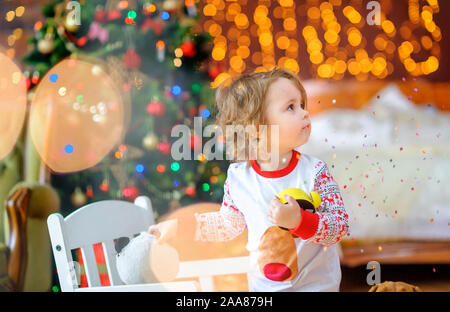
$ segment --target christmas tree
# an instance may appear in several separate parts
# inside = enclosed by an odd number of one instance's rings
[[[131,111],[126,134],[122,142],[96,165],[86,170],[66,174],[52,172],[50,180],[60,195],[63,203],[63,213],[68,213],[87,203],[105,199],[119,199],[132,201],[139,195],[149,196],[158,215],[171,211],[181,206],[200,201],[221,201],[223,194],[223,184],[226,177],[227,161],[207,160],[204,154],[196,152],[202,144],[201,133],[190,133],[191,160],[174,161],[170,154],[172,143],[179,138],[171,137],[171,130],[175,125],[184,124],[193,129],[194,117],[201,117],[203,128],[212,123],[213,90],[209,84],[218,74],[217,65],[210,60],[210,34],[203,33],[198,25],[197,1],[168,0],[164,1],[122,1],[82,0],[78,1],[56,1],[41,8],[46,20],[35,23],[35,36],[29,40],[33,48],[23,61],[27,64],[27,84],[31,93],[42,77],[61,60],[71,55],[87,55],[102,59],[120,73],[123,79],[122,90],[130,97]]]

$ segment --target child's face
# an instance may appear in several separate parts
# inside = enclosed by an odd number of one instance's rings
[[[293,82],[286,78],[280,78],[271,84],[268,91],[266,99],[267,103],[266,117],[269,125],[278,125],[279,129],[279,151],[287,151],[304,144],[308,141],[311,130],[311,126],[309,114],[304,106],[302,96],[300,92]],[[269,128],[267,133],[270,135]]]

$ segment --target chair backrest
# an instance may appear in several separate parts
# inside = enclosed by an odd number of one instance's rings
[[[145,196],[140,196],[132,203],[116,200],[105,200],[86,205],[76,210],[65,218],[59,213],[51,214],[47,220],[52,247],[59,279],[62,291],[74,291],[80,283],[77,272],[77,263],[73,261],[71,250],[80,248],[89,287],[101,287],[94,251],[93,244],[101,243],[105,254],[105,261],[111,286],[123,285],[116,268],[114,240],[123,237],[127,237],[131,240],[134,236],[142,231],[146,231],[149,226],[155,223],[150,199]]]

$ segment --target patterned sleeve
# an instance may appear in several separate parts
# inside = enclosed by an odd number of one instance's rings
[[[297,228],[290,231],[303,239],[310,239],[315,242],[325,245],[331,245],[336,243],[342,239],[348,232],[349,228],[348,223],[348,215],[345,210],[342,197],[337,184],[329,171],[327,165],[321,161],[317,164],[318,169],[315,176],[314,189],[320,196],[322,200],[321,204],[315,213],[302,210],[302,220]]]
[[[319,194],[322,200],[320,207],[316,210],[319,217],[318,229],[313,238],[316,243],[327,245],[335,244],[345,236],[348,232],[348,215],[345,210],[343,200],[339,190],[339,188],[328,169],[327,165],[322,161],[320,168],[317,172],[315,179],[315,184],[314,188]]]
[[[224,184],[224,195],[222,204],[219,212],[201,213],[195,214],[196,222],[197,225],[195,233],[195,240],[206,241],[225,241],[232,240],[243,232],[246,227],[246,222],[244,216],[236,207],[231,198],[229,190],[228,180],[226,180]]]

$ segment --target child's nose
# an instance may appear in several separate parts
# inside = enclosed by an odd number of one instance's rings
[[[303,115],[302,119],[304,120],[309,118],[309,112],[306,110],[303,111]]]

